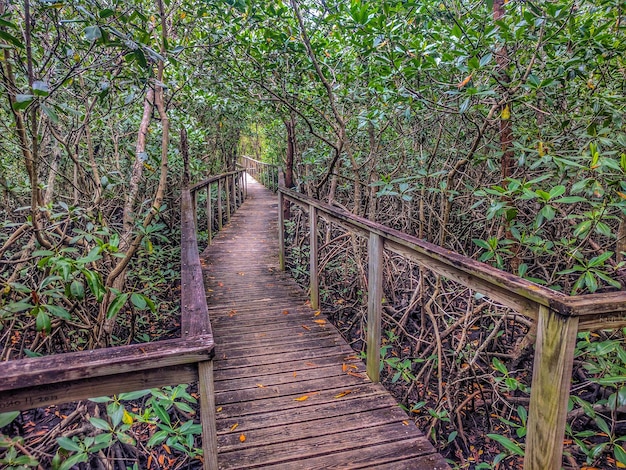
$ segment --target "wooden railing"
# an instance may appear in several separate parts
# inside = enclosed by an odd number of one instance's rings
[[[194,218],[197,227],[197,207],[198,193],[203,190],[206,190],[206,211],[208,244],[212,244],[212,238],[214,230],[218,231],[222,229],[224,223],[230,221],[231,216],[244,201],[247,196],[247,188],[245,182],[245,170],[242,169],[211,177],[200,182],[194,185],[189,188],[191,194]]]
[[[183,190],[181,196],[181,338],[175,339],[11,361],[0,363],[0,412],[23,410],[95,397],[182,383],[198,382],[200,397],[200,414],[203,438],[204,468],[212,470],[217,469],[217,434],[215,424],[215,411],[213,377],[214,340],[209,319],[197,240],[196,196],[199,190],[208,189],[207,211],[209,242],[214,228],[221,229],[223,222],[230,220],[231,215],[245,200],[244,171],[239,170],[210,178]],[[217,186],[216,197],[217,215],[213,210],[212,187]]]
[[[491,298],[536,321],[537,331],[524,464],[526,470],[560,469],[577,332],[626,327],[626,292],[617,292],[576,296],[570,297],[469,258],[323,203],[289,189],[279,188],[279,259],[281,269],[285,270],[285,252],[283,206],[284,199],[300,206],[309,214],[310,242],[310,292],[312,308],[319,309],[318,250],[317,220],[320,216],[368,239],[367,373],[373,381],[379,381],[383,279],[383,249],[398,254],[437,274],[457,282]]]
[[[270,164],[253,159],[247,156],[242,156],[239,163],[247,172],[249,174],[267,188],[274,192],[278,191],[280,175],[280,168],[278,165]]]

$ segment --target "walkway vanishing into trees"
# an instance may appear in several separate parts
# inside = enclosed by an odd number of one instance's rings
[[[249,177],[247,200],[202,255],[208,306],[215,342],[215,398],[217,409],[218,459],[220,468],[383,468],[440,469],[449,467],[383,387],[369,381],[362,362],[323,315],[311,308],[304,293],[289,276],[278,269],[277,222],[277,197]]]

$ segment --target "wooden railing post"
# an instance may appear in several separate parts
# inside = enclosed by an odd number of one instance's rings
[[[225,194],[225,198],[226,217],[227,223],[230,222],[231,214],[231,206],[230,208],[231,200],[230,191],[228,177],[224,177],[224,183],[223,185]]]
[[[317,231],[317,216],[316,209],[313,205],[309,205],[310,249],[310,295],[311,307],[315,310],[319,309],[319,289],[318,266],[318,254]]]
[[[208,245],[211,245],[212,241],[213,221],[212,193],[211,188],[212,184],[207,184],[207,199],[206,203],[207,225],[207,231]]]
[[[540,306],[537,321],[537,333],[528,423],[524,464],[524,470],[559,470],[562,466],[562,453],[573,364],[573,360],[579,321],[576,316],[564,316],[545,306]]]
[[[197,196],[196,191],[192,191],[191,194],[192,204],[191,202],[191,207],[193,215],[194,227],[197,232],[198,227],[197,214]]]
[[[286,270],[285,269],[285,250],[284,229],[285,231],[284,222],[284,210],[283,206],[285,200],[282,193],[278,190],[278,236],[279,252],[278,250],[279,258],[279,266],[282,271]]]
[[[381,236],[375,233],[370,232],[368,243],[368,306],[367,329],[367,361],[366,368],[369,378],[374,382],[380,382],[380,364],[381,330],[382,298],[383,292],[383,240]]]
[[[202,431],[202,443],[204,462],[204,468],[207,470],[218,470],[218,459],[217,434],[215,410],[215,395],[213,365],[213,361],[198,362],[198,374],[200,398],[200,408]]]
[[[217,205],[218,217],[218,231],[221,231],[223,226],[223,219],[222,196],[222,181],[221,177],[218,181]]]
[[[237,200],[236,179],[236,175],[234,174],[229,178],[231,186],[231,195],[232,201],[233,211],[236,211],[238,207]]]

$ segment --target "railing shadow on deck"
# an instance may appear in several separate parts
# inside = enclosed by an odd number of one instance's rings
[[[217,470],[217,448],[213,378],[214,340],[209,319],[197,240],[197,227],[196,204],[198,191],[208,189],[207,206],[209,225],[209,244],[214,226],[219,230],[246,198],[243,169],[209,178],[181,191],[181,338],[53,355],[44,357],[23,359],[0,363],[0,412],[19,411],[91,398],[182,383],[198,382],[203,439],[204,469]],[[212,199],[216,199],[217,215],[212,208]],[[213,198],[210,191],[213,185],[217,187]]]
[[[526,470],[560,469],[561,464],[574,353],[578,332],[626,327],[626,292],[618,292],[572,296],[565,295],[490,266],[329,205],[289,189],[278,189],[279,247],[280,269],[285,270],[285,224],[283,210],[285,201],[296,204],[308,212],[310,245],[309,271],[311,307],[319,309],[318,250],[317,219],[321,217],[368,239],[368,257],[367,372],[372,381],[379,381],[383,279],[383,250],[388,250],[412,261],[436,274],[457,282],[499,302],[536,322],[537,331],[524,464]]]

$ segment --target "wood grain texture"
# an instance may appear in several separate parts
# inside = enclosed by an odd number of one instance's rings
[[[380,382],[380,359],[382,315],[383,279],[383,239],[377,234],[371,232],[368,243],[368,304],[367,327],[367,373],[370,379],[374,382]]]
[[[209,313],[216,342],[214,368],[219,468],[365,468],[371,465],[417,469],[450,468],[382,386],[371,382],[365,372],[365,366],[325,317],[314,310],[303,291],[279,268],[277,231],[278,198],[251,179],[247,179],[248,199],[202,255]]]
[[[529,414],[527,427],[526,450],[524,465],[525,470],[551,469],[558,470],[562,465],[563,438],[564,437],[575,345],[578,328],[578,317],[564,317],[552,310],[542,306],[539,311]]]

